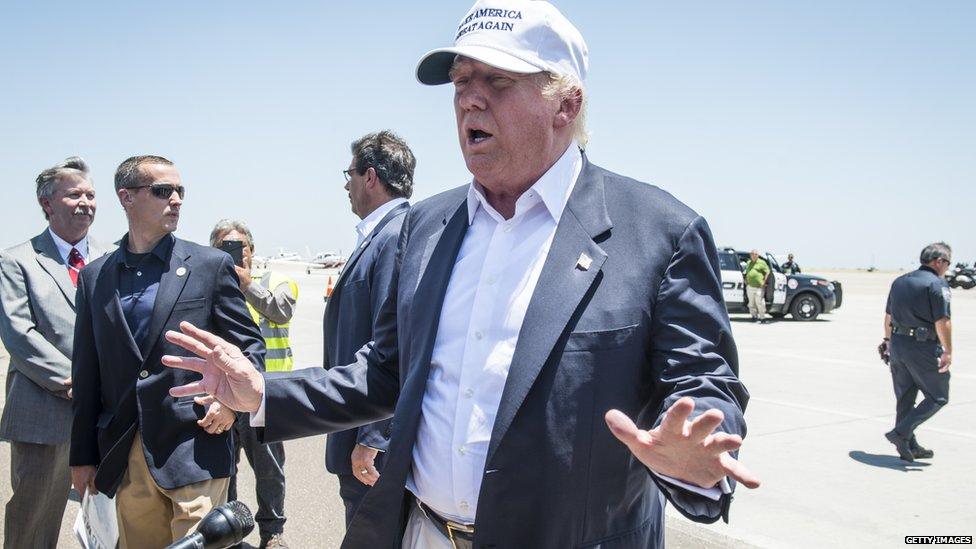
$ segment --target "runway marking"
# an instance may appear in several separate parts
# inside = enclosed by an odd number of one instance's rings
[[[809,411],[840,416],[849,418],[849,421],[830,422],[814,425],[804,426],[765,433],[753,434],[753,438],[817,428],[845,423],[860,421],[871,421],[877,423],[890,424],[894,414],[866,415],[840,411],[832,409],[756,397],[751,397],[750,400],[764,403]],[[936,433],[976,440],[976,434],[940,428],[921,426],[919,429]],[[950,403],[955,407],[976,404],[976,400],[972,401],[956,402]]]
[[[756,354],[764,356],[779,358],[800,360],[824,364],[841,365],[846,367],[855,366],[861,369],[866,369],[875,370],[880,368],[887,373],[884,365],[874,366],[869,364],[862,360],[842,359],[836,358],[812,356],[793,353],[785,353],[763,350],[757,350],[745,348],[741,350],[743,354]],[[976,374],[960,373],[950,370],[952,374],[952,379],[976,380]]]

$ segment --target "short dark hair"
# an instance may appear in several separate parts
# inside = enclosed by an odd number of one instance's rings
[[[363,175],[371,166],[376,171],[377,175],[391,195],[395,197],[409,198],[412,194],[413,178],[416,160],[411,150],[404,140],[391,131],[386,130],[368,134],[358,139],[351,144],[351,151],[354,157],[355,168],[357,173]]]
[[[116,171],[114,181],[116,191],[125,188],[129,188],[143,185],[150,184],[140,167],[145,164],[150,164],[173,165],[173,162],[161,156],[151,155],[141,155],[131,157],[122,162]]]
[[[944,242],[938,242],[927,245],[920,253],[920,263],[926,265],[937,259],[941,258],[950,261],[952,252],[950,246]]]

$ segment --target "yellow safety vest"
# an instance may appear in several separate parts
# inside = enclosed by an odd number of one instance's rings
[[[289,329],[290,323],[277,324],[260,314],[251,304],[247,303],[249,311],[254,321],[259,327],[265,342],[266,350],[265,363],[266,371],[270,372],[279,371],[292,371],[294,362],[289,336]],[[252,283],[256,283],[272,292],[281,284],[288,283],[293,299],[298,300],[298,285],[294,280],[273,272],[252,274]]]

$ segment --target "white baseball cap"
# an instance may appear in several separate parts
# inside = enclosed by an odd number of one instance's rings
[[[464,56],[506,71],[529,74],[547,71],[555,74],[575,76],[580,82],[584,81],[588,66],[588,49],[579,30],[550,3],[542,0],[478,0],[461,21],[457,29],[454,46],[432,50],[422,57],[416,69],[417,78],[422,84],[437,85],[450,82],[448,74],[456,56]]]

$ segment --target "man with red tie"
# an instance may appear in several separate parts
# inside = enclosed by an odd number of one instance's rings
[[[40,235],[0,253],[0,336],[10,356],[6,388],[6,402],[0,422],[0,438],[11,443],[11,481],[13,493],[6,505],[3,547],[56,547],[62,518],[70,487],[68,456],[71,417],[71,358],[75,318],[75,289],[80,269],[87,263],[110,250],[87,236],[96,210],[95,192],[87,164],[81,158],[72,157],[40,173],[36,180],[36,194],[48,225]]]

